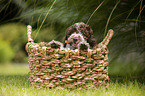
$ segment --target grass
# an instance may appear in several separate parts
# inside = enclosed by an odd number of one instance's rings
[[[38,89],[31,87],[29,87],[28,80],[28,72],[29,70],[28,65],[20,64],[22,65],[16,65],[10,66],[4,67],[6,66],[0,66],[0,96],[144,96],[145,94],[145,88],[144,84],[141,84],[136,81],[132,82],[130,81],[122,83],[116,82],[110,82],[109,86],[107,89],[104,87],[98,87],[97,89],[91,88],[93,89],[84,90],[86,89],[76,89],[72,90],[66,89]]]

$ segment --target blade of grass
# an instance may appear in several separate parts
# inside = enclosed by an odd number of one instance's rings
[[[11,0],[9,0],[9,2],[8,3],[4,5],[5,6],[1,8],[0,11],[0,12],[7,8],[11,2]]]
[[[37,29],[39,26],[39,22],[40,24],[41,17],[44,17],[42,16],[44,12],[45,14],[45,9],[41,8],[39,9],[42,9],[41,13],[38,18],[37,23]],[[49,5],[48,3],[47,7],[51,6]]]
[[[127,20],[135,8],[140,2],[140,1],[134,6],[133,7],[126,18],[125,22],[125,24]]]
[[[44,23],[47,17],[50,12],[50,11],[55,3],[57,1],[55,0],[54,1],[50,7],[43,20],[35,36],[34,40],[35,40],[38,34]]]
[[[138,44],[137,35],[137,31],[136,33],[137,27],[136,29],[137,24],[137,20],[138,21],[142,11],[143,11],[143,10],[145,6],[145,5],[140,9],[139,14],[136,20],[135,25],[135,34],[137,46],[139,46]],[[141,1],[141,3],[142,3],[142,2]]]
[[[143,22],[144,24],[145,21],[141,20],[129,19],[125,20],[127,21],[134,22]]]
[[[86,24],[88,24],[90,20],[94,14],[100,7],[104,2],[104,1],[100,4],[99,5],[94,11],[89,18]]]
[[[107,21],[105,28],[104,36],[104,38],[107,31],[107,28],[112,15],[117,6],[120,2],[120,0],[119,0],[114,7],[111,12]]]

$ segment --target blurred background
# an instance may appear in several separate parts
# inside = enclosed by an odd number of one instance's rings
[[[145,4],[144,0],[0,0],[0,65],[11,64],[24,64],[24,63],[28,64],[28,56],[25,50],[25,46],[27,42],[26,27],[28,25],[32,25],[33,29],[32,37],[35,39],[35,42],[44,42],[42,41],[48,42],[54,39],[55,40],[62,41],[62,39],[65,34],[65,29],[73,24],[81,21],[91,26],[94,32],[94,36],[99,44],[103,39],[109,29],[114,29],[114,35],[111,41],[108,46],[110,52],[109,55],[109,76],[128,77],[131,79],[141,78],[145,78],[145,8]]]

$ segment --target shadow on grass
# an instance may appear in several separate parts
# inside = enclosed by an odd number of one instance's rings
[[[0,81],[2,82],[0,82],[3,86],[3,84],[7,85],[18,86],[23,86],[28,87],[29,85],[28,81],[29,75],[0,75]]]
[[[124,83],[129,81],[133,82],[137,81],[138,83],[145,84],[145,75],[136,76],[138,75],[134,76],[116,76],[110,75],[109,78],[110,78],[110,82],[117,82]]]
[[[29,87],[29,79],[28,81],[29,75],[0,75],[0,78],[1,82],[0,83],[3,84],[17,86],[22,86]],[[115,83],[116,82],[121,83],[125,83],[130,81],[133,82],[137,81],[139,83],[144,84],[145,82],[145,76],[141,76],[140,78],[138,77],[137,79],[134,75],[134,77],[130,77],[116,76],[109,76],[110,78],[110,82]]]

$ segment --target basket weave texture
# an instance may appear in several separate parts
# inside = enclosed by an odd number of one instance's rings
[[[99,85],[107,85],[109,80],[108,71],[108,50],[107,46],[113,34],[113,30],[109,30],[108,34],[107,35],[103,41],[97,45],[95,49],[90,49],[86,51],[80,50],[72,50],[55,48],[51,48],[51,46],[49,42],[34,43],[33,39],[31,38],[31,34],[32,30],[30,24],[27,28],[28,38],[28,42],[26,46],[26,49],[28,53],[29,57],[29,69],[30,67],[29,76],[29,84],[38,88],[48,88],[59,87],[72,88],[83,87],[88,88],[90,85],[95,87]]]

